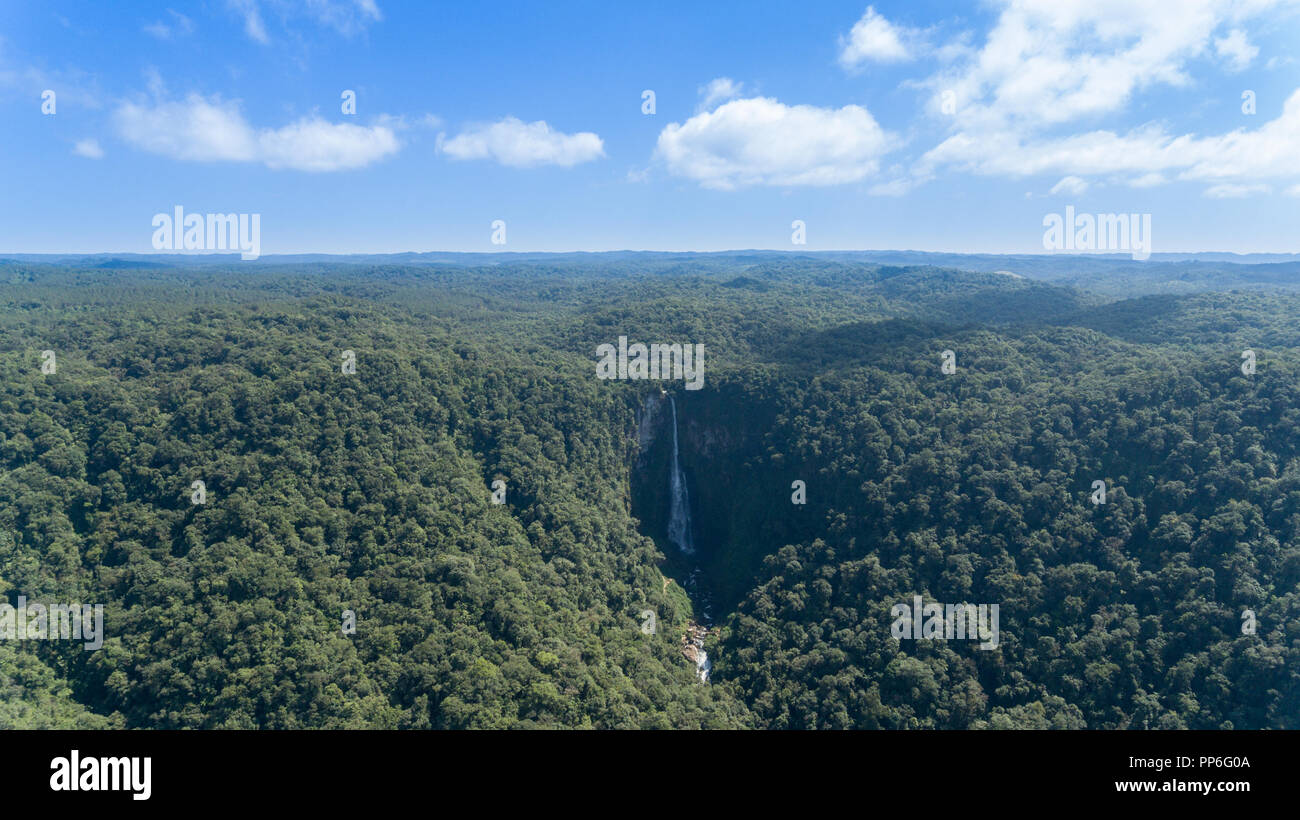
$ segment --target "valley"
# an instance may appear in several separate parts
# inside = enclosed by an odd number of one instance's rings
[[[103,604],[103,648],[92,652],[50,641],[0,641],[0,726],[162,728],[1295,728],[1300,570],[1300,296],[1285,288],[1236,287],[1257,271],[1229,269],[1221,291],[1117,296],[1135,274],[1122,260],[1093,273],[1091,289],[1058,283],[1056,257],[1041,272],[1003,258],[996,273],[752,252],[696,258],[642,257],[484,265],[327,263],[132,267],[11,261],[0,264],[0,597]],[[674,382],[595,378],[597,346],[617,337],[704,345],[709,353],[699,390]],[[920,598],[999,617],[997,641],[898,639],[892,609]],[[41,371],[45,350],[57,352],[57,372]]]

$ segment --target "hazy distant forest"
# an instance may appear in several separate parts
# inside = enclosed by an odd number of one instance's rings
[[[990,259],[978,271],[811,255],[733,253],[716,255],[601,255],[453,263],[190,264],[0,261],[0,598],[103,603],[106,639],[98,652],[69,641],[0,641],[0,728],[590,728],[1131,729],[1300,728],[1300,300],[1295,265]],[[698,554],[684,557],[665,538],[670,431],[643,422],[659,382],[597,380],[595,349],[618,338],[705,345],[704,389],[665,383],[675,401]],[[1000,604],[1000,647],[891,638],[890,606],[913,598]],[[704,622],[713,676],[702,683],[681,647],[689,624]],[[1089,502],[1095,480],[1106,481],[1107,503]],[[806,482],[807,504],[790,503],[795,480]],[[57,352],[57,372],[42,373],[42,351]],[[344,350],[356,352],[356,374],[340,372]],[[192,482],[206,483],[206,503],[191,504]],[[942,351],[955,351],[956,373],[941,372]],[[507,484],[506,504],[491,503],[496,479]],[[657,613],[654,635],[641,630],[644,609]],[[345,609],[357,614],[354,635],[340,629]]]

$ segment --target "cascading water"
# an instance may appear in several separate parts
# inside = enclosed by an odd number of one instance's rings
[[[674,400],[670,394],[670,403],[672,407],[673,433],[673,443],[672,466],[670,481],[670,512],[668,528],[668,539],[684,553],[689,555],[694,553],[694,549],[688,491],[679,461],[677,419]]]
[[[695,552],[693,539],[689,495],[684,475],[680,466],[677,420],[675,402],[670,394],[673,429],[673,448],[670,481],[670,511],[668,527],[668,538],[682,553],[692,556]],[[697,674],[701,681],[708,682],[712,664],[703,647],[707,630],[702,627],[693,625],[686,635],[684,648],[688,657],[694,660]],[[698,569],[692,573],[690,587],[696,587],[694,581]]]

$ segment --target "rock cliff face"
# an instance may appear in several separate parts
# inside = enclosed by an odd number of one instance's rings
[[[694,553],[683,557],[669,539],[672,498],[673,429],[669,397],[656,389],[644,395],[636,408],[636,434],[638,450],[632,475],[632,513],[642,522],[641,531],[658,541],[666,556],[665,571],[683,580],[698,608],[710,608],[714,617],[722,617],[738,602],[765,555],[784,545],[803,511],[790,505],[790,481],[811,478],[786,474],[781,452],[773,451],[766,439],[776,412],[742,384],[722,382],[718,387],[672,393],[677,419],[678,460],[690,496]]]
[[[670,549],[667,539],[670,505],[671,438],[669,404],[667,395],[656,389],[646,393],[640,400],[635,409],[637,451],[631,475],[632,512],[641,522],[641,531],[655,540],[667,554]]]
[[[638,468],[645,468],[651,448],[659,434],[659,427],[662,423],[662,411],[666,404],[666,395],[657,391],[646,394],[636,410],[636,422],[638,454]]]
[[[669,394],[657,391],[645,394],[635,411],[637,451],[633,473],[633,513],[642,520],[642,531],[654,538],[666,555],[664,573],[679,579],[691,602],[696,616],[688,621],[681,642],[681,653],[694,667],[701,682],[708,682],[712,664],[703,644],[709,630],[696,619],[708,622],[711,616],[711,590],[701,582],[699,559],[693,544],[692,511],[681,507],[690,504],[688,491],[683,485],[688,483],[681,466],[681,420],[676,410],[676,398]]]

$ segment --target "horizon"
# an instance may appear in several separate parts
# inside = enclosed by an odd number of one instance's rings
[[[364,252],[287,251],[260,254],[258,259],[245,261],[263,261],[269,258],[303,256],[349,257],[358,256],[411,256],[434,255],[481,256],[557,256],[581,254],[597,255],[604,254],[714,255],[763,253],[808,256],[843,254],[903,254],[984,257],[1021,257],[1075,259],[1079,258],[1140,262],[1153,260],[1157,257],[1222,255],[1242,257],[1263,256],[1293,256],[1300,260],[1300,252],[1203,250],[1195,251],[1173,250],[1152,252],[1148,260],[1132,259],[1128,253],[1120,251],[1106,251],[1065,253],[1049,251],[1031,252],[936,251],[910,248],[835,248],[804,250],[753,247],[712,250],[669,250],[626,248],[607,249],[464,251],[443,249]],[[79,258],[102,257],[126,258],[130,257],[195,259],[238,258],[238,251],[172,251],[145,252],[123,251],[55,252],[16,252],[0,251],[0,259],[19,260],[32,257]]]

